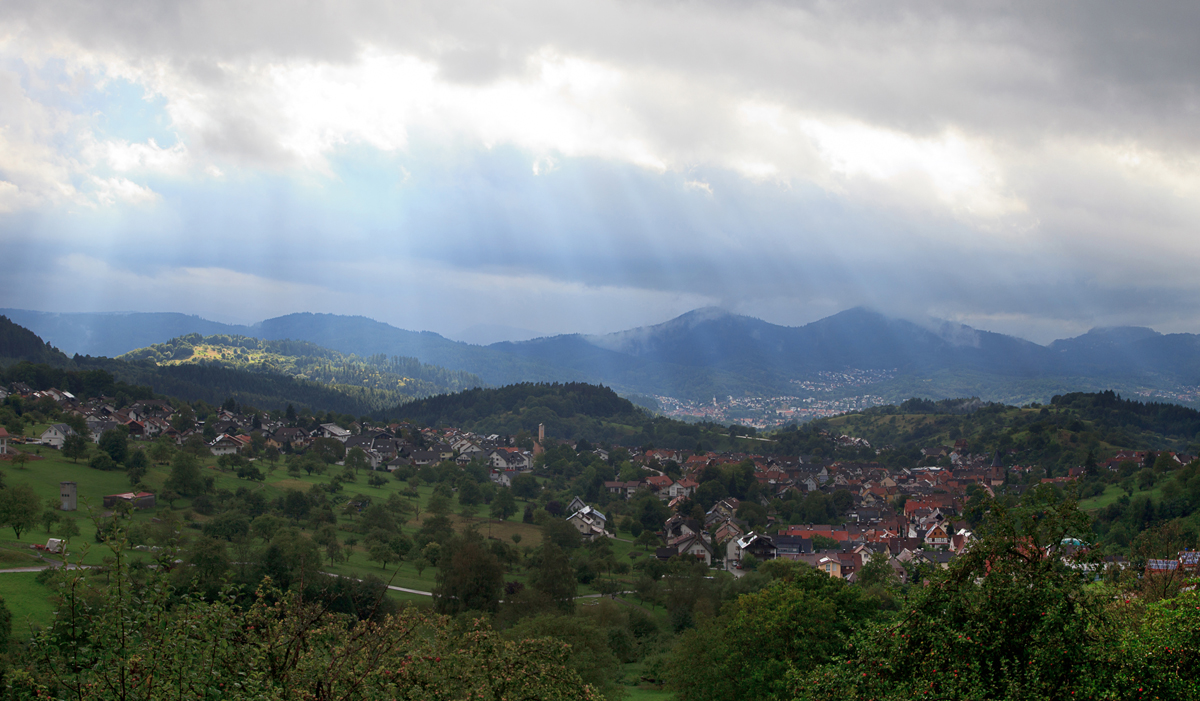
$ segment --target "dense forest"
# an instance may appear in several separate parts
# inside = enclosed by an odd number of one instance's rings
[[[5,316],[0,315],[0,366],[21,360],[41,364],[65,366],[70,364],[70,359],[64,354],[27,329],[14,323]]]
[[[584,439],[593,443],[608,443],[631,447],[653,447],[690,450],[718,450],[749,447],[750,443],[736,440],[739,435],[753,434],[753,429],[732,428],[710,423],[693,424],[654,415],[605,387],[581,383],[522,383],[499,388],[477,388],[454,394],[432,397],[404,404],[379,414],[381,418],[413,420],[428,426],[451,426],[484,434],[536,435],[539,424],[544,424],[547,434],[562,439]]]

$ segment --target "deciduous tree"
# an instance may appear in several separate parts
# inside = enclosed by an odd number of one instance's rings
[[[14,484],[0,491],[0,526],[6,526],[12,528],[16,538],[20,539],[22,533],[36,525],[42,512],[42,505],[41,500],[30,486],[23,484]]]
[[[87,457],[89,446],[88,441],[81,435],[77,433],[73,433],[65,438],[61,452],[63,456],[72,460],[72,462],[77,463],[79,458]]]

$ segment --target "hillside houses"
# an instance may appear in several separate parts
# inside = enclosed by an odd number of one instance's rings
[[[399,471],[403,479],[442,480],[449,470],[464,470],[492,481],[484,490],[530,485],[529,472],[538,479],[533,491],[560,490],[556,497],[528,497],[530,514],[563,516],[587,539],[629,533],[626,520],[657,524],[666,521],[657,534],[660,557],[696,557],[716,566],[734,567],[748,553],[759,559],[785,558],[828,567],[830,575],[852,577],[875,549],[896,560],[939,566],[971,546],[971,530],[962,519],[969,493],[1005,494],[1015,467],[1003,467],[1000,455],[978,455],[966,441],[926,448],[920,467],[890,468],[873,461],[867,443],[847,436],[829,436],[829,443],[855,449],[853,461],[810,456],[598,446],[583,442],[546,440],[534,446],[496,435],[484,435],[453,427],[419,428],[408,424],[338,423],[306,416],[288,423],[268,414],[248,415],[226,408],[204,417],[204,423],[192,423],[167,402],[152,400],[122,404],[112,397],[80,401],[69,393],[45,392],[41,397],[84,419],[91,441],[106,431],[125,428],[134,439],[150,440],[163,435],[180,444],[203,439],[212,455],[260,459],[268,447],[286,455],[320,448],[328,460],[337,460],[341,450],[361,451],[370,470]],[[539,452],[577,448],[579,461],[567,469],[553,469]],[[60,447],[70,428],[58,422],[38,438],[48,447]],[[1098,465],[1099,469],[1148,459],[1144,451],[1128,451]],[[564,483],[583,501],[560,511]]]

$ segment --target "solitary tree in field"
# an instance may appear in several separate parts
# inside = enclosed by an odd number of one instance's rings
[[[8,526],[12,528],[17,539],[21,538],[21,533],[37,524],[42,513],[42,502],[35,492],[28,485],[15,484],[0,492],[0,525]]]
[[[89,447],[88,442],[82,435],[76,434],[71,434],[65,438],[61,453],[64,457],[68,458],[77,463],[78,459],[87,456]]]

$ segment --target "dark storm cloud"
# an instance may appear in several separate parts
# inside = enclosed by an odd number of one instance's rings
[[[123,144],[89,127],[88,110],[39,105],[2,112],[10,135],[7,191],[0,182],[0,243],[32,257],[78,240],[80,255],[111,264],[112,275],[136,272],[117,250],[165,276],[188,267],[237,274],[203,278],[224,284],[314,286],[336,292],[346,304],[372,304],[364,271],[437,269],[439,275],[479,276],[473,286],[506,285],[505,303],[526,304],[545,288],[599,312],[610,328],[655,321],[601,300],[652,300],[653,314],[679,312],[698,301],[769,311],[776,322],[797,323],[859,303],[915,317],[928,313],[1029,334],[1135,320],[1200,330],[1196,194],[1200,194],[1199,6],[1191,3],[555,2],[504,3],[286,2],[9,2],[0,7],[1,47],[23,70],[0,76],[15,99],[37,94],[32,82],[59,69],[73,81],[132,80],[161,102],[182,144],[173,171],[120,167]],[[42,206],[36,242],[9,212]],[[320,266],[299,253],[335,239],[348,243],[323,252]],[[142,207],[104,215],[114,200]],[[570,330],[546,315],[540,330]],[[76,207],[68,217],[51,211],[66,200]],[[493,320],[483,313],[451,328]]]

